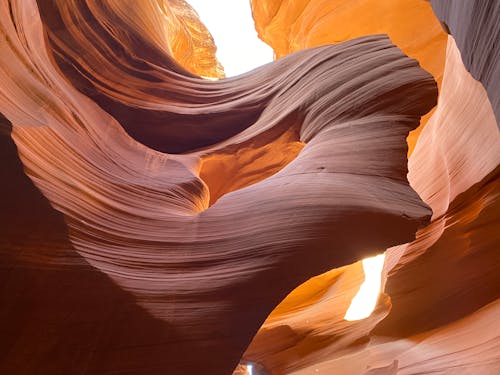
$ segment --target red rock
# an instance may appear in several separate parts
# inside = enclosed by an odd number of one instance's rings
[[[383,35],[370,35],[333,45],[299,51],[239,77],[213,82],[200,79],[198,74],[222,75],[209,35],[190,10],[177,1],[161,3],[118,0],[56,1],[4,0],[0,2],[0,111],[13,126],[1,136],[3,158],[0,260],[2,287],[0,372],[5,373],[41,373],[230,374],[263,323],[243,359],[260,363],[272,374],[348,373],[385,374],[461,370],[486,373],[498,370],[498,331],[488,330],[498,313],[498,182],[499,136],[486,90],[466,72],[453,39],[449,39],[443,85],[437,110],[423,131],[410,160],[408,180],[406,136],[436,103],[436,81]],[[362,278],[358,260],[389,248],[384,274],[385,292],[371,318],[357,322],[343,321],[343,315]],[[171,29],[177,33],[165,35],[165,20]],[[290,292],[308,279],[308,286]]]

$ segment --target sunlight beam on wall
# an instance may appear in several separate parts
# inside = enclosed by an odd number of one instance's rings
[[[364,319],[370,316],[376,305],[381,287],[381,275],[385,258],[385,254],[381,254],[377,256],[365,259],[362,262],[365,275],[365,279],[358,292],[353,299],[344,317],[345,320],[352,321]]]

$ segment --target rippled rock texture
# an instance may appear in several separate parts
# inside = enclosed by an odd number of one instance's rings
[[[447,37],[428,2],[319,1],[252,1],[257,30],[281,58],[240,77],[207,82],[199,76],[224,76],[210,35],[185,1],[79,0],[1,0],[0,5],[0,110],[2,117],[2,194],[0,260],[2,287],[0,369],[7,374],[230,374],[242,358],[271,374],[401,374],[455,371],[491,374],[499,369],[499,333],[493,322],[498,318],[499,244],[498,171],[500,140],[489,87],[496,71],[497,60],[488,59],[474,71],[464,62],[462,48],[453,38],[462,21],[456,19]],[[342,318],[363,277],[359,260],[387,250],[383,287],[375,312],[366,320],[348,322]],[[491,2],[476,2],[486,29],[468,42],[475,45],[499,30],[491,20],[499,10]],[[442,8],[440,18],[457,18],[452,8]],[[463,23],[480,22],[461,15]],[[471,57],[483,51],[471,47]],[[433,116],[420,120],[435,107]]]
[[[498,82],[498,60],[487,56],[494,56],[498,35],[498,3],[491,1],[457,1],[443,2],[437,1],[431,5],[441,19],[452,19],[456,29],[444,27],[452,35],[446,38],[446,47],[429,42],[418,50],[435,50],[427,58],[446,53],[442,70],[429,70],[441,84],[438,107],[423,129],[409,162],[409,179],[412,186],[433,210],[432,223],[418,232],[415,242],[387,249],[383,278],[385,293],[379,297],[378,305],[370,318],[357,322],[345,322],[343,316],[364,275],[359,264],[337,269],[312,279],[292,292],[269,317],[249,348],[245,357],[263,363],[277,374],[339,373],[344,374],[404,374],[427,373],[491,374],[500,371],[500,359],[497,353],[500,331],[491,323],[500,314],[498,302],[500,280],[498,254],[499,241],[498,166],[500,159],[500,138],[492,106],[493,98],[487,90],[489,81]],[[300,41],[304,47],[341,41],[345,38],[328,39],[328,34],[319,31],[327,25],[342,25],[342,16],[349,15],[349,25],[332,29],[334,35],[357,29],[359,19],[362,27],[385,32],[404,50],[418,59],[423,67],[430,61],[405,46],[416,42],[409,33],[404,40],[401,31],[410,24],[401,20],[420,23],[417,38],[429,38],[437,21],[430,13],[430,4],[418,1],[393,3],[362,1],[354,3],[342,1],[322,2],[302,1],[300,9],[291,7],[287,25],[291,31],[288,41]],[[266,7],[266,2],[254,1],[256,24],[261,36],[278,46],[274,32],[288,6],[285,1],[274,8]],[[456,32],[462,41],[455,43]],[[467,60],[477,63],[472,69]],[[376,10],[368,14],[366,6]],[[380,15],[366,20],[373,13]],[[465,13],[462,8],[475,9]],[[464,44],[470,50],[462,52]],[[269,17],[258,15],[265,11]]]

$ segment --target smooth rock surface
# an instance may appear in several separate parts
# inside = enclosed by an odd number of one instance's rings
[[[385,287],[374,313],[367,319],[353,323],[341,321],[350,299],[363,280],[359,264],[338,269],[312,279],[293,291],[268,318],[245,355],[245,359],[259,361],[278,374],[340,373],[345,374],[411,374],[415,373],[492,374],[500,371],[500,359],[496,353],[500,340],[500,331],[490,320],[499,314],[498,305],[500,278],[498,255],[500,218],[498,180],[498,166],[500,159],[500,137],[492,106],[483,85],[473,78],[462,61],[462,54],[451,36],[447,45],[445,70],[437,110],[422,132],[409,163],[409,179],[413,187],[433,210],[433,223],[419,231],[415,242],[387,249],[385,269],[382,275]],[[489,59],[484,71],[494,71],[499,61]],[[485,304],[489,314],[476,313]],[[491,30],[480,35],[485,39],[495,30]],[[437,338],[428,346],[427,337]],[[487,2],[477,2],[477,6],[488,6]],[[343,280],[355,280],[359,281],[349,284]]]
[[[238,78],[215,82],[202,80],[179,65],[158,40],[155,20],[166,12],[148,2],[138,3],[145,17],[130,18],[130,1],[4,1],[0,3],[2,28],[0,110],[12,124],[12,136],[25,171],[55,209],[63,214],[65,242],[59,255],[52,250],[57,244],[49,240],[46,252],[54,257],[55,279],[60,272],[70,275],[69,285],[61,295],[52,290],[47,276],[39,275],[47,289],[46,295],[29,282],[25,294],[38,296],[36,313],[45,320],[29,325],[26,331],[9,336],[3,370],[28,373],[35,367],[38,373],[66,372],[72,367],[91,373],[125,373],[229,374],[265,318],[287,293],[312,276],[354,262],[384,248],[413,240],[416,230],[428,222],[431,212],[409,185],[406,176],[407,132],[417,127],[421,116],[434,107],[437,93],[433,78],[382,35],[367,36],[340,44],[301,51]],[[40,270],[47,262],[36,248],[8,281],[17,286],[27,269]],[[33,299],[13,296],[8,317]],[[75,304],[66,292],[74,288],[78,300],[81,287],[95,293]],[[210,188],[218,183],[215,177],[232,181],[216,188],[212,199]],[[18,318],[11,323],[18,331],[27,320]],[[236,174],[223,173],[234,164],[241,166]],[[269,145],[274,143],[290,155],[283,156]],[[75,328],[95,341],[80,340]],[[76,257],[78,272],[70,266]],[[202,176],[212,176],[208,185]],[[60,296],[56,304],[50,296]]]
[[[500,2],[488,0],[476,0],[472,1],[464,0],[431,0],[432,7],[437,17],[442,23],[445,30],[453,36],[461,53],[464,65],[474,78],[482,83],[486,90],[498,124],[500,124],[500,90],[498,82],[500,81],[500,66],[498,62],[500,58],[500,46],[498,42],[500,38]]]
[[[0,0],[0,136],[2,159],[0,201],[0,372],[8,374],[198,374],[221,375],[245,371],[244,363],[255,363],[255,369],[270,375],[349,374],[379,375],[443,373],[488,375],[500,372],[499,289],[499,186],[500,136],[495,118],[498,63],[497,46],[488,38],[498,34],[497,5],[494,1],[447,2],[405,1],[252,1],[256,28],[281,59],[241,76],[217,81],[206,81],[199,76],[224,76],[210,34],[183,0]],[[382,293],[370,318],[349,323],[343,316],[364,278],[359,260],[386,250]],[[424,123],[407,141],[408,133]]]

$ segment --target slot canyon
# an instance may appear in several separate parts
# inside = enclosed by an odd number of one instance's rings
[[[267,375],[402,375],[419,374],[500,375],[500,0],[250,0],[256,34],[273,49],[275,60],[239,75],[226,77],[223,64],[216,56],[217,42],[187,0],[0,0],[0,374]],[[355,309],[369,304],[361,294],[372,294],[371,308],[364,315]]]

